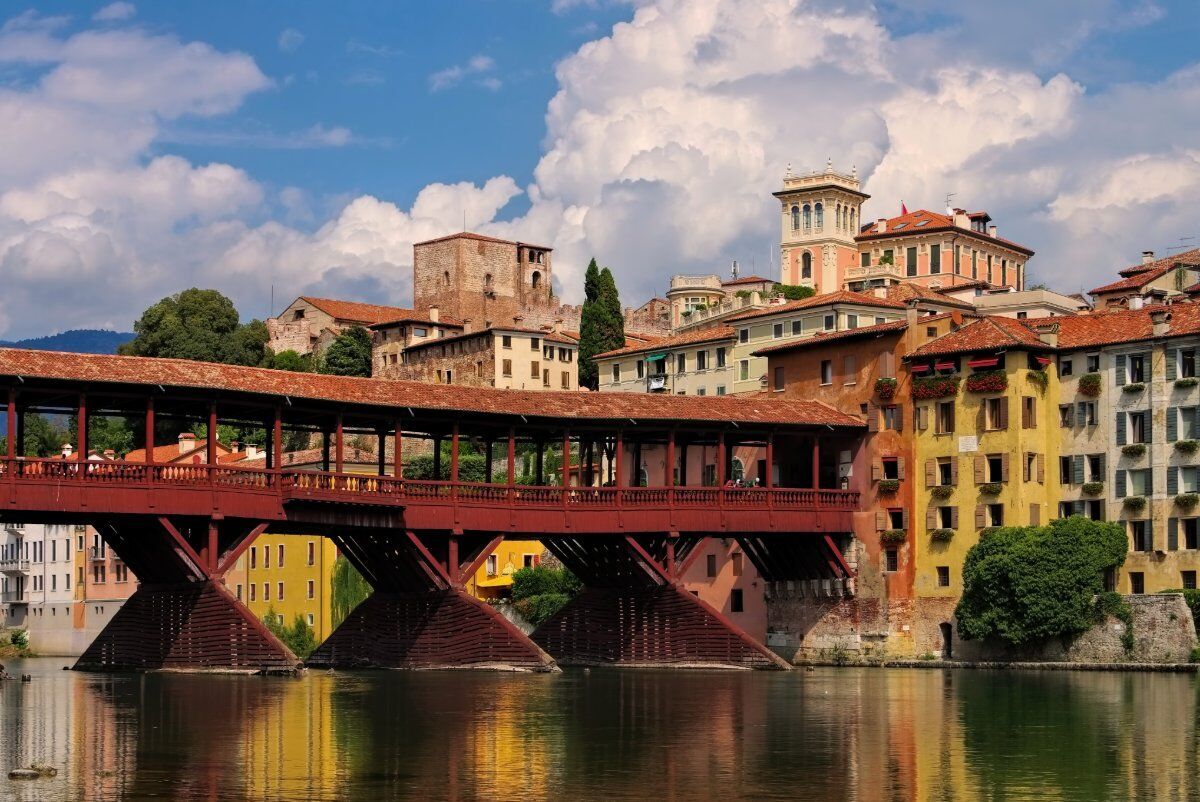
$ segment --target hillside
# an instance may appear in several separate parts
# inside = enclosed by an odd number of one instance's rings
[[[115,353],[119,345],[133,339],[134,334],[107,330],[80,329],[67,331],[52,335],[15,341],[0,341],[0,347],[11,347],[38,350],[48,350],[80,353],[111,354]]]

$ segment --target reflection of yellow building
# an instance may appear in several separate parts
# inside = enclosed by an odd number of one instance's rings
[[[261,536],[244,552],[226,578],[227,587],[260,619],[271,611],[281,617],[281,623],[290,626],[298,614],[313,629],[317,641],[321,642],[331,634],[331,588],[333,567],[337,552],[333,542],[323,536],[270,534]]]
[[[524,567],[532,567],[540,563],[543,547],[538,541],[526,540],[503,540],[485,560],[474,576],[467,581],[466,590],[476,597],[484,600],[499,597],[507,594],[512,584],[512,575],[518,570]]]
[[[239,772],[244,783],[244,799],[296,799],[340,797],[339,788],[344,779],[338,771],[344,760],[333,741],[334,729],[332,720],[335,681],[331,676],[318,674],[306,677],[304,682],[291,682],[281,685],[265,703],[243,718],[240,729]]]

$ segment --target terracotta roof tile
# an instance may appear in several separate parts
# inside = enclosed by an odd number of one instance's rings
[[[432,320],[427,312],[423,313],[415,310],[399,310],[403,313],[399,315],[368,326],[373,329],[402,324],[411,323],[438,325],[448,328],[463,328],[462,322],[452,317],[440,315],[438,320]]]
[[[915,357],[964,353],[1004,349],[1027,349],[1052,350],[1022,321],[1013,318],[989,316],[981,318],[918,347],[908,356]]]
[[[895,302],[904,303],[914,298],[957,308],[974,310],[974,305],[970,302],[950,297],[938,291],[914,282],[904,282],[887,287],[886,298]]]
[[[748,276],[730,280],[722,281],[722,286],[735,286],[748,284],[767,283],[779,283],[775,280],[756,276]]]
[[[834,332],[819,332],[813,336],[781,344],[765,347],[752,352],[752,356],[766,356],[793,351],[816,346],[822,346],[832,342],[840,342],[860,338],[864,338],[902,332],[907,329],[907,323],[904,319],[885,323]]]
[[[1168,336],[1190,336],[1200,334],[1200,304],[1190,303],[1159,304],[1148,306],[1138,310],[1102,310],[1091,313],[1054,319],[1058,328],[1058,349],[1063,350],[1072,350],[1151,339],[1154,335],[1151,313],[1165,310],[1170,314]]]
[[[861,293],[845,290],[812,296],[808,298],[745,312],[728,318],[726,322],[734,322],[789,313],[796,310],[839,304],[850,304],[873,307],[904,309],[905,305],[899,302]]]
[[[731,340],[736,336],[734,330],[725,326],[720,326],[712,328],[699,329],[647,343],[637,343],[596,355],[595,359],[614,357],[704,343]]]
[[[876,233],[874,223],[864,223],[856,240],[873,240],[900,237],[936,231],[952,230],[983,241],[995,242],[1031,256],[1035,253],[1027,247],[1016,242],[954,225],[952,217],[923,209],[919,209],[908,213],[887,219],[885,231]],[[967,216],[974,217],[986,216],[986,213],[977,212]]]
[[[825,404],[803,400],[740,398],[736,396],[690,396],[574,391],[524,391],[301,373],[183,360],[9,349],[0,349],[0,376],[108,384],[138,385],[157,393],[157,386],[258,396],[271,406],[286,399],[325,402],[350,407],[366,407],[398,414],[402,410],[442,413],[509,415],[535,419],[613,421],[633,419],[651,422],[689,421],[744,424],[862,426],[862,422]]]
[[[512,241],[465,231],[436,238],[414,243],[414,247],[442,242],[455,239],[466,239],[474,241],[487,242],[498,244],[513,245],[522,245],[548,251],[553,249],[548,246],[545,246],[517,241]]]
[[[494,326],[489,328],[440,338],[431,338],[409,346],[404,350],[408,351],[419,350],[438,345],[460,341],[489,334],[501,334],[507,332],[535,335],[546,342],[556,343],[566,345],[578,345],[576,340],[563,334],[537,329],[502,326]]]
[[[1090,294],[1108,293],[1131,289],[1137,289],[1159,278],[1169,272],[1178,264],[1200,265],[1200,249],[1194,249],[1144,264],[1136,265],[1122,270],[1119,274],[1126,277],[1114,282],[1090,290]]]
[[[299,298],[337,319],[368,325],[372,325],[401,319],[407,316],[421,316],[413,310],[398,307],[377,305],[351,301],[303,296]]]

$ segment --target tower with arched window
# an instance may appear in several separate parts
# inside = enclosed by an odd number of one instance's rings
[[[847,272],[857,266],[857,249],[854,238],[859,229],[862,203],[870,197],[861,191],[861,184],[855,170],[848,174],[835,171],[828,161],[824,170],[800,174],[793,173],[789,165],[782,190],[772,193],[781,203],[780,282],[787,284],[811,286],[819,293],[833,292],[842,288]]]

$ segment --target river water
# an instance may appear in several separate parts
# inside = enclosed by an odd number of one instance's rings
[[[205,675],[92,675],[63,671],[61,658],[8,662],[10,674],[32,673],[33,681],[0,682],[0,800],[150,799],[487,800],[794,800],[1185,800],[1200,799],[1200,679],[1193,675],[939,670],[822,669],[785,673],[577,670],[551,675],[474,672],[310,672],[297,678]],[[4,779],[9,767],[46,762],[60,771],[53,779],[20,782]]]

